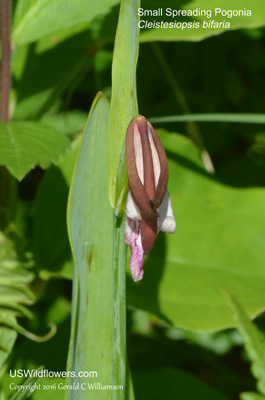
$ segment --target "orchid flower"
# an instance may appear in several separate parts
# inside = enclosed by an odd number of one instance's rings
[[[167,189],[168,175],[168,167],[166,155],[163,147],[153,127],[143,116],[139,115],[132,120],[127,129],[125,146],[126,152],[126,162],[129,184],[129,189],[126,206],[125,239],[125,243],[129,245],[131,253],[130,267],[134,281],[142,280],[144,273],[143,268],[144,256],[148,254],[151,250],[159,230],[170,233],[174,233],[176,226],[169,194]]]

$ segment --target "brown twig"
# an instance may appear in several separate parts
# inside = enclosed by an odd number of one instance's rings
[[[0,117],[2,121],[7,122],[8,120],[9,90],[10,92],[10,71],[11,57],[10,34],[11,7],[11,0],[1,0],[1,35],[2,51],[1,74],[1,98]]]

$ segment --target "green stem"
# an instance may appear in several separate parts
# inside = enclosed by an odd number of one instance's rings
[[[183,122],[192,121],[203,122],[213,122],[236,123],[240,123],[261,124],[265,124],[265,114],[251,114],[229,113],[222,113],[214,114],[208,113],[210,114],[194,114],[178,115],[168,116],[149,118],[150,122],[155,123],[160,123]]]
[[[184,114],[190,114],[190,110],[188,104],[178,83],[160,48],[157,43],[152,43],[151,45],[155,55],[161,66],[172,90],[174,95],[180,106]],[[209,154],[207,150],[199,130],[196,124],[192,121],[187,121],[187,134],[196,145],[197,145],[201,152],[201,156],[203,160],[206,170],[211,173],[214,173],[214,167]]]
[[[113,340],[113,385],[123,385],[124,391],[120,390],[112,391],[112,400],[121,400],[125,399],[126,375],[126,248],[124,240],[125,233],[124,232],[124,218],[115,218],[114,231],[113,267]]]

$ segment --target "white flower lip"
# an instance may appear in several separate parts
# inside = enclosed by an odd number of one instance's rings
[[[142,116],[137,116],[131,122],[127,130],[126,139],[126,156],[127,170],[129,182],[129,191],[126,206],[125,241],[130,247],[131,251],[130,269],[134,280],[137,281],[143,278],[143,268],[144,256],[150,252],[159,230],[170,233],[174,233],[176,226],[172,206],[167,188],[168,176],[168,166],[165,152],[159,139],[151,124]]]

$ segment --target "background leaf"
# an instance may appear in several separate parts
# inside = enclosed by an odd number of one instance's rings
[[[168,154],[170,171],[169,180],[169,189],[177,226],[175,234],[167,235],[160,233],[156,245],[145,262],[145,279],[137,285],[128,280],[128,303],[134,306],[162,316],[176,326],[197,330],[209,331],[232,326],[233,322],[232,315],[219,289],[225,289],[234,295],[244,307],[249,315],[255,315],[264,310],[265,298],[264,286],[265,282],[264,266],[265,262],[264,243],[265,228],[264,223],[264,207],[265,193],[263,189],[254,188],[238,189],[226,186],[205,171],[198,157],[198,153],[190,141],[178,135],[162,133],[161,137]]]
[[[13,42],[17,45],[32,42],[42,37],[52,33],[68,29],[84,22],[91,22],[95,17],[106,14],[110,11],[111,7],[119,2],[119,0],[102,0],[99,2],[93,2],[85,0],[39,0],[32,5],[24,16],[16,26],[13,35]]]
[[[9,170],[16,178],[20,180],[33,168],[38,165],[45,169],[51,162],[55,162],[61,154],[65,151],[69,144],[69,142],[67,138],[54,130],[40,123],[34,122],[14,122],[6,123],[0,122],[0,142],[2,143],[0,151],[0,165],[6,165]]]
[[[137,400],[144,400],[151,397],[154,400],[160,400],[162,393],[166,393],[171,398],[176,398],[179,400],[192,400],[196,399],[211,400],[228,400],[226,397],[195,377],[190,373],[179,369],[167,368],[156,368],[148,370],[132,371],[136,397]]]

